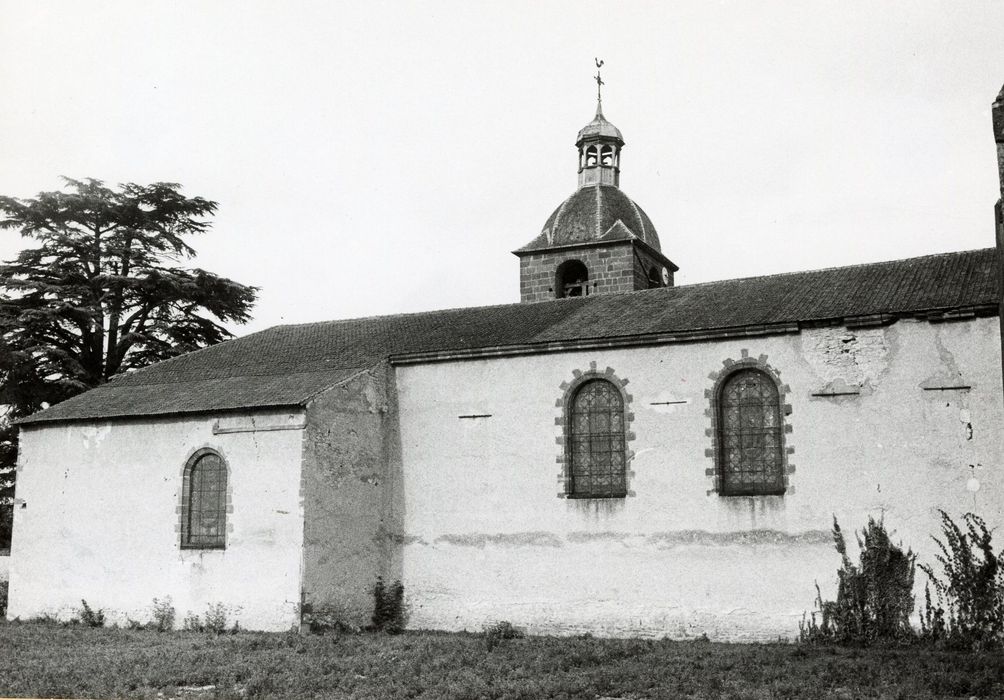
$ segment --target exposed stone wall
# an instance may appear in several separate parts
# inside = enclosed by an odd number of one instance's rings
[[[392,391],[388,392],[388,368],[383,364],[321,394],[308,404],[304,448],[303,494],[305,518],[303,600],[306,619],[321,614],[354,625],[367,625],[373,609],[372,589],[379,574],[391,581],[401,576],[394,568],[393,540],[387,533],[397,531],[393,481],[390,458],[396,451],[397,421]]]
[[[651,288],[648,275],[650,270],[654,268],[659,280],[659,286],[664,286],[662,282],[662,269],[665,266],[669,274],[669,282],[666,286],[672,287],[674,284],[674,274],[672,268],[656,257],[651,255],[640,246],[635,246],[634,275],[634,289],[639,290]]]
[[[624,241],[606,246],[598,246],[567,250],[556,250],[536,252],[522,256],[520,260],[520,289],[522,302],[548,301],[557,298],[555,288],[557,267],[570,259],[581,261],[587,268],[589,275],[589,294],[598,294],[649,289],[648,269],[654,265],[660,271],[664,263],[628,241]]]
[[[948,322],[901,321],[879,329],[820,328],[789,335],[398,367],[404,492],[407,505],[400,533],[404,580],[412,627],[476,630],[490,620],[505,619],[536,632],[689,637],[704,634],[720,639],[772,639],[796,636],[802,613],[812,608],[818,580],[823,596],[833,599],[840,560],[829,534],[835,514],[846,533],[864,526],[869,516],[882,517],[894,536],[932,562],[931,535],[939,533],[938,507],[956,516],[969,509],[982,515],[991,527],[1004,527],[1004,447],[999,440],[1004,419],[998,318]],[[797,487],[783,496],[722,497],[708,487],[710,436],[705,392],[727,359],[767,357],[784,381],[793,439]],[[555,447],[564,427],[555,423],[555,387],[592,361],[630,383],[632,420],[631,498],[580,500],[555,497]]]

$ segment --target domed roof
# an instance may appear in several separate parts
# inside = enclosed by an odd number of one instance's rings
[[[660,242],[654,226],[644,211],[616,186],[596,184],[580,188],[557,208],[547,220],[540,235],[519,251],[529,251],[592,242],[639,239],[661,253]]]
[[[623,143],[622,135],[618,128],[606,120],[602,112],[601,105],[598,104],[596,114],[593,120],[590,122],[579,131],[576,141],[577,146],[581,144],[585,139],[600,137],[605,137],[615,139]]]

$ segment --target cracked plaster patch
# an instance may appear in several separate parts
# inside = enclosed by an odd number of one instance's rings
[[[802,333],[802,355],[813,371],[821,380],[821,385],[811,394],[821,396],[850,395],[854,387],[859,388],[856,393],[864,395],[871,393],[889,368],[891,349],[886,328],[849,329],[841,327],[825,327],[827,328],[805,329]]]

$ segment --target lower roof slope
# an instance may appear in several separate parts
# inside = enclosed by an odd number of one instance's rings
[[[894,261],[536,303],[467,308],[274,327],[138,370],[20,421],[24,424],[239,410],[260,407],[290,407],[303,405],[318,393],[388,358],[414,361],[443,354],[500,352],[519,347],[524,353],[559,350],[562,344],[598,341],[608,344],[635,342],[646,337],[668,343],[674,335],[713,335],[785,324],[838,323],[866,316],[908,317],[955,311],[995,314],[1000,295],[996,251],[989,248]]]

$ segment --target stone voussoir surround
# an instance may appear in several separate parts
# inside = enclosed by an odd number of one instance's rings
[[[633,398],[625,389],[630,380],[618,378],[613,368],[607,367],[601,371],[597,370],[597,363],[591,360],[588,370],[572,370],[573,378],[569,381],[562,382],[560,386],[561,394],[554,404],[559,411],[554,423],[558,428],[558,434],[555,439],[559,449],[556,461],[562,467],[557,476],[559,487],[558,498],[568,498],[572,485],[571,465],[569,458],[569,424],[572,399],[580,386],[586,382],[595,379],[603,379],[608,381],[621,392],[624,410],[625,450],[625,476],[627,497],[633,497],[637,494],[630,487],[635,472],[630,468],[635,453],[630,448],[630,443],[634,441],[635,435],[630,429],[634,416],[630,409],[630,404]]]
[[[789,461],[789,456],[794,454],[794,447],[790,445],[789,436],[792,432],[792,425],[788,419],[792,411],[792,405],[785,400],[791,390],[789,386],[782,382],[779,371],[769,365],[767,355],[762,354],[755,358],[751,357],[747,349],[740,349],[741,356],[739,360],[728,358],[723,361],[723,368],[708,375],[712,383],[712,387],[705,390],[704,395],[708,402],[708,406],[705,411],[709,426],[705,431],[711,442],[711,446],[705,450],[705,457],[711,461],[711,466],[704,471],[709,480],[709,488],[705,495],[710,496],[721,493],[721,477],[718,466],[721,462],[719,452],[719,396],[722,385],[729,376],[738,370],[750,368],[762,371],[774,381],[778,391],[781,408],[781,419],[783,426],[781,435],[783,479],[785,496],[794,494],[795,488],[790,482],[790,475],[795,472],[795,465]]]
[[[233,528],[232,515],[233,511],[232,490],[232,474],[230,464],[221,448],[213,446],[202,446],[191,451],[182,464],[181,475],[182,484],[179,494],[179,502],[176,507],[177,519],[175,525],[176,540],[181,549],[199,549],[195,547],[185,547],[183,540],[184,524],[188,516],[191,469],[200,457],[209,454],[215,454],[220,458],[226,470],[226,489],[225,504],[226,520],[224,550],[229,542]]]

